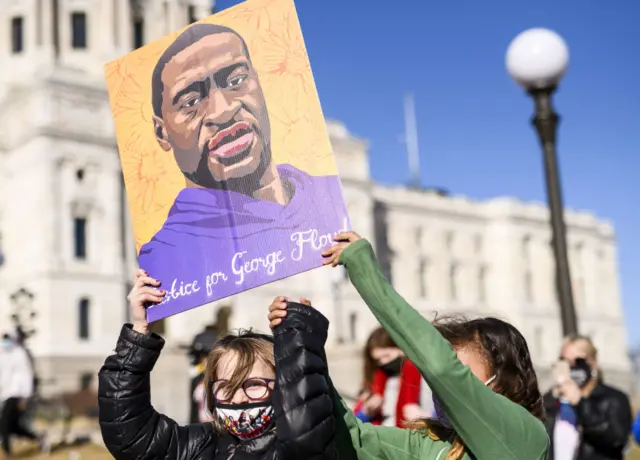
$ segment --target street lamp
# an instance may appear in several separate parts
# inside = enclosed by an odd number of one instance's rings
[[[568,47],[562,38],[554,32],[544,28],[534,28],[522,32],[510,43],[506,55],[506,67],[511,77],[531,95],[535,103],[535,112],[532,122],[537,131],[543,151],[548,204],[551,212],[552,239],[556,268],[556,285],[560,305],[563,331],[564,335],[576,334],[578,329],[571,284],[570,270],[567,253],[566,234],[563,212],[563,204],[556,153],[556,135],[559,118],[552,105],[552,95],[567,69],[569,61]]]

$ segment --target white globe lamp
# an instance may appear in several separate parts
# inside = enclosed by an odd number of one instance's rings
[[[535,28],[524,31],[514,38],[507,49],[506,58],[506,66],[509,74],[517,83],[529,91],[546,89],[555,87],[563,77],[568,67],[569,61],[569,50],[563,38],[553,31],[542,28]]]
[[[558,84],[566,72],[569,62],[569,50],[564,40],[555,32],[542,28],[533,28],[523,32],[514,38],[508,47],[505,60],[507,70],[511,77],[531,95],[535,103],[535,111],[532,122],[537,132],[543,150],[547,197],[550,211],[553,248],[557,275],[557,290],[564,336],[578,333],[577,320],[574,305],[569,263],[567,253],[566,234],[563,211],[563,204],[556,150],[556,135],[559,118],[553,108],[552,96]]]

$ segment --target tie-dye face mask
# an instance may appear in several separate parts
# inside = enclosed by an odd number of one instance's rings
[[[215,408],[216,414],[221,425],[231,434],[241,440],[249,440],[257,438],[266,432],[271,426],[273,415],[273,408],[270,400],[253,403],[239,404],[224,404],[216,403]]]

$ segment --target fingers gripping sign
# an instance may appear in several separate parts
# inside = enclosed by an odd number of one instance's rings
[[[133,324],[133,329],[137,331],[145,334],[149,332],[149,327],[146,318],[146,309],[149,305],[160,303],[166,294],[166,291],[159,289],[160,281],[152,279],[144,270],[140,269],[134,274],[133,283],[133,287],[128,296],[131,320]]]
[[[282,323],[287,314],[287,302],[291,300],[289,298],[280,296],[275,298],[274,299],[269,307],[268,320],[269,318],[270,328],[273,329]],[[308,299],[300,298],[299,303],[307,306],[311,306],[311,302]]]
[[[325,250],[322,254],[324,258],[323,265],[330,265],[334,267],[338,266],[341,254],[351,244],[361,239],[359,235],[354,232],[341,232],[333,238],[336,244]]]

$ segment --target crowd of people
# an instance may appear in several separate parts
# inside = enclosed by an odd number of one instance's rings
[[[183,427],[151,407],[150,374],[165,342],[149,331],[144,306],[162,301],[165,294],[160,281],[139,270],[130,297],[132,323],[123,326],[114,354],[107,359],[99,374],[100,423],[104,441],[115,459],[339,459],[542,459],[622,459],[632,429],[631,410],[627,395],[604,384],[595,349],[587,337],[569,337],[562,347],[552,390],[541,394],[525,338],[513,325],[495,318],[468,319],[450,316],[430,322],[409,305],[385,279],[369,242],[350,232],[337,235],[335,244],[323,253],[326,265],[344,265],[355,288],[382,326],[371,335],[365,348],[362,391],[354,408],[347,406],[333,385],[324,349],[330,322],[305,299],[274,298],[267,312],[273,335],[241,330],[216,339],[208,355],[196,363],[200,376],[194,388],[198,422]]]
[[[335,244],[323,253],[325,265],[344,265],[355,288],[382,326],[370,335],[364,350],[361,393],[354,407],[347,405],[333,385],[324,348],[330,322],[306,299],[275,298],[266,310],[272,335],[246,330],[230,333],[207,331],[193,348],[192,422],[184,427],[151,406],[150,374],[164,346],[164,339],[150,331],[145,308],[162,300],[166,294],[160,282],[139,269],[129,296],[131,323],[123,326],[113,354],[107,358],[99,373],[99,421],[105,446],[116,459],[208,460],[357,459],[427,459],[442,460],[483,459],[598,460],[623,458],[633,436],[640,443],[640,413],[634,423],[629,398],[622,392],[606,384],[598,364],[597,350],[587,336],[566,337],[553,373],[554,385],[542,395],[525,338],[513,325],[496,318],[441,317],[431,322],[408,304],[386,280],[369,242],[351,231],[337,235]],[[2,446],[7,456],[11,456],[11,435],[43,440],[21,422],[34,391],[33,366],[25,349],[12,336],[4,336],[0,363],[0,381]]]

